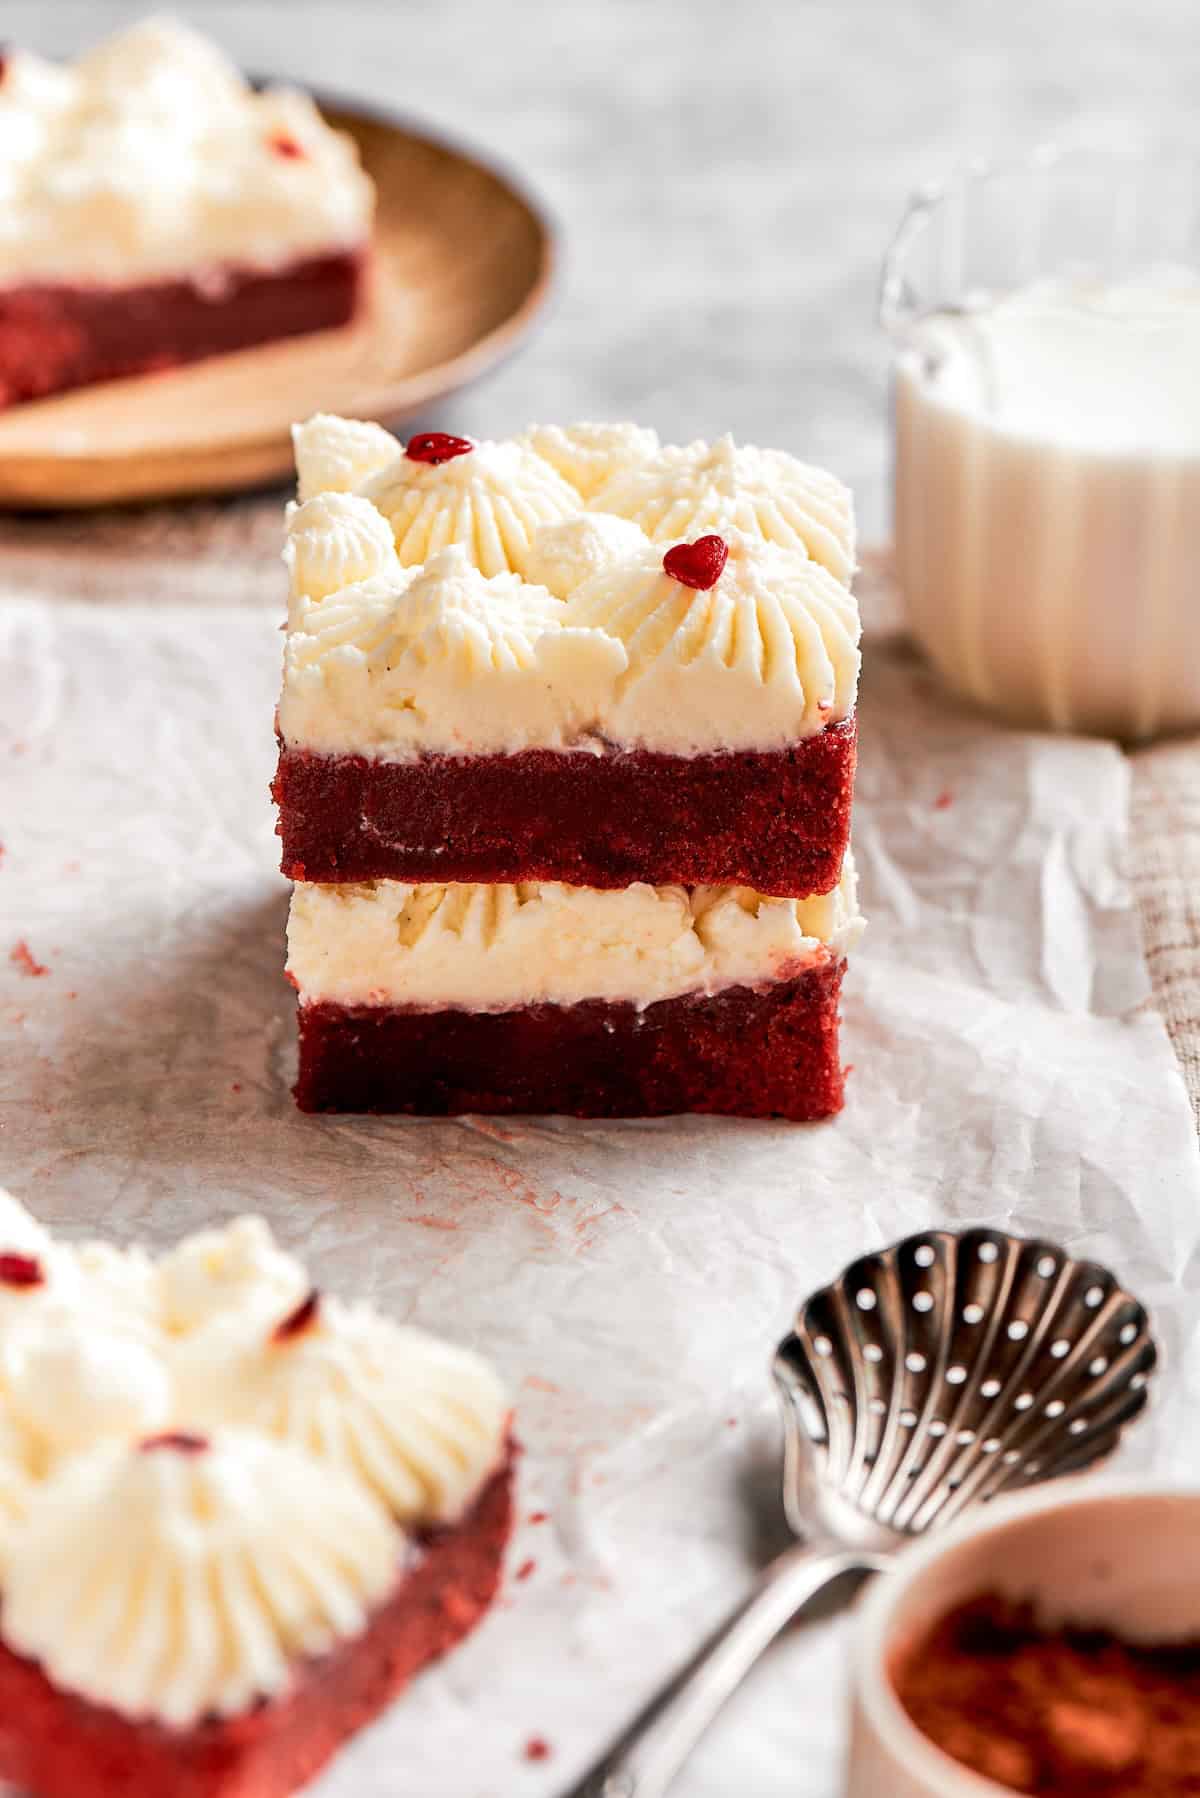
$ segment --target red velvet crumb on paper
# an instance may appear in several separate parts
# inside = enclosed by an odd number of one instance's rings
[[[473,451],[475,444],[471,439],[444,433],[431,432],[415,434],[408,442],[405,453],[408,459],[437,466]]]
[[[551,1754],[550,1744],[543,1738],[539,1736],[534,1736],[529,1739],[524,1748],[524,1758],[530,1762],[539,1762],[547,1760]]]
[[[268,140],[270,148],[282,158],[290,160],[307,160],[307,153],[295,138],[288,133],[280,132],[275,134]]]
[[[519,1566],[514,1575],[514,1581],[523,1582],[529,1579],[536,1569],[536,1559],[528,1558]]]
[[[548,1520],[549,1514],[546,1510],[539,1510],[530,1513],[528,1519],[529,1525],[537,1525],[545,1523]]]
[[[25,940],[21,938],[10,951],[9,961],[28,977],[36,978],[48,975],[50,968],[36,959]]]
[[[698,539],[693,543],[681,543],[668,550],[663,557],[663,568],[669,576],[684,585],[697,590],[709,590],[715,585],[724,569],[728,556],[728,546],[719,535],[711,534]]]
[[[944,789],[938,794],[933,803],[936,810],[943,810],[949,808],[953,802],[953,794],[948,790]]]
[[[276,1326],[271,1339],[278,1343],[289,1341],[309,1330],[316,1322],[320,1305],[320,1294],[318,1289],[313,1289],[299,1305]]]

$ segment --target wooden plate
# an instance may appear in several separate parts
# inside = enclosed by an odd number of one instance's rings
[[[474,380],[514,348],[547,299],[555,250],[552,229],[531,201],[500,171],[420,130],[343,103],[320,101],[330,123],[353,134],[378,191],[375,282],[367,318],[354,327],[221,357],[175,372],[105,384],[0,413],[0,506],[58,508],[240,489],[286,478],[292,470],[290,425],[319,409],[396,423]]]

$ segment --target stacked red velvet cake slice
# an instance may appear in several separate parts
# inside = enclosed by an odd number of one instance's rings
[[[415,1673],[466,1635],[494,1599],[511,1522],[512,1449],[507,1401],[492,1370],[474,1355],[314,1291],[304,1269],[252,1217],[187,1239],[157,1264],[139,1251],[55,1242],[10,1196],[0,1196],[0,1778],[36,1798],[286,1798],[392,1699]]]
[[[621,1116],[693,1110],[813,1119],[841,1105],[836,1005],[846,952],[860,931],[848,844],[854,769],[858,636],[850,497],[836,481],[782,453],[703,442],[675,449],[632,425],[532,430],[519,440],[491,444],[427,433],[403,446],[377,426],[320,416],[296,431],[300,495],[289,515],[290,606],[275,788],[285,872],[295,880],[288,970],[300,993],[300,1104],[307,1109],[542,1111]]]
[[[0,64],[0,407],[110,378],[147,372],[275,339],[343,325],[355,315],[363,295],[374,194],[350,139],[326,126],[308,97],[289,89],[252,87],[211,43],[171,20],[151,18],[66,66],[47,62],[24,50],[6,50]]]

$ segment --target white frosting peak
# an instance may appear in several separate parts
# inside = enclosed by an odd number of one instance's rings
[[[559,598],[566,599],[584,582],[645,549],[648,541],[638,525],[610,514],[585,513],[543,528],[534,540],[528,563],[528,578],[541,583]]]
[[[360,1481],[262,1434],[224,1430],[199,1449],[113,1442],[66,1464],[43,1488],[11,1535],[3,1605],[3,1636],[17,1652],[38,1660],[56,1685],[134,1717],[156,1717],[169,1725],[186,1728],[208,1715],[231,1716],[290,1685],[298,1658],[320,1654],[366,1627],[371,1610],[396,1583],[403,1547],[400,1530]]]
[[[274,268],[296,258],[364,244],[369,234],[373,195],[351,140],[327,127],[306,95],[277,88],[255,92],[214,45],[174,20],[151,18],[101,45],[68,68],[54,68],[18,52],[6,61],[0,94],[0,281],[132,281],[204,274],[230,266]]]
[[[35,1442],[39,1466],[45,1467],[108,1436],[124,1440],[165,1426],[171,1411],[171,1378],[162,1353],[136,1332],[104,1326],[94,1315],[57,1307],[44,1307],[10,1330],[4,1342],[0,1362],[13,1410]]]
[[[522,440],[554,467],[585,500],[590,500],[616,471],[650,461],[659,451],[659,439],[654,431],[628,422],[612,423],[582,422],[568,427],[531,425]]]
[[[687,993],[712,993],[734,985],[756,985],[794,976],[809,966],[848,952],[861,933],[852,856],[846,855],[841,883],[831,894],[801,899],[767,897],[747,888],[631,885],[623,889],[599,890],[547,882],[411,885],[394,881],[336,884],[296,883],[288,925],[289,969],[304,1002],[496,1011],[543,1003],[569,1005],[592,999],[631,1002],[640,1008]]]
[[[592,498],[593,507],[636,521],[653,541],[668,546],[713,532],[726,536],[737,530],[815,559],[841,583],[848,583],[856,567],[852,502],[848,490],[832,476],[781,451],[738,445],[727,435],[712,444],[701,442],[663,449],[655,458],[618,469]]]
[[[580,629],[599,629],[623,643],[629,661],[606,717],[606,728],[619,742],[653,747],[660,743],[664,718],[669,719],[672,743],[687,754],[719,750],[730,742],[729,709],[752,722],[757,742],[782,744],[811,734],[854,709],[859,668],[859,617],[854,597],[819,564],[740,533],[728,532],[726,566],[711,589],[694,589],[665,573],[660,545],[649,546],[597,573],[574,591],[566,609],[569,622]]]
[[[371,503],[350,493],[324,492],[289,508],[287,541],[284,553],[292,598],[322,599],[377,575],[400,577],[401,569],[388,525]]]
[[[52,1245],[50,1234],[34,1218],[24,1205],[5,1189],[0,1188],[0,1253],[13,1253],[40,1258],[49,1257]]]
[[[424,563],[450,544],[462,544],[475,566],[487,576],[524,570],[533,537],[542,525],[567,517],[579,509],[579,499],[571,487],[536,453],[515,441],[478,443],[468,452],[436,464],[414,460],[403,452],[359,489],[390,523],[401,562],[408,566]]]
[[[321,494],[351,492],[394,461],[402,449],[398,440],[381,426],[369,421],[345,419],[335,415],[318,413],[302,424],[294,425],[292,433],[298,480],[298,497],[302,502]]]
[[[514,716],[526,742],[563,745],[594,729],[625,657],[620,644],[600,632],[569,629],[563,604],[545,589],[509,573],[485,577],[456,543],[398,579],[374,578],[297,613],[287,642],[279,724],[285,740],[333,753],[356,749],[374,752],[405,746],[410,752],[489,753],[511,748]]]
[[[223,1227],[197,1233],[186,1238],[158,1264],[165,1325],[171,1331],[186,1332],[228,1315],[270,1315],[297,1303],[309,1288],[308,1276],[299,1260],[278,1247],[264,1219],[245,1215]]]
[[[508,1411],[506,1396],[492,1369],[477,1356],[411,1328],[401,1328],[363,1305],[348,1306],[321,1296],[308,1323],[293,1334],[248,1327],[236,1338],[197,1339],[192,1365],[200,1390],[219,1390],[222,1414],[237,1422],[293,1443],[323,1467],[354,1478],[371,1490],[401,1523],[454,1523],[462,1516],[495,1463]]]

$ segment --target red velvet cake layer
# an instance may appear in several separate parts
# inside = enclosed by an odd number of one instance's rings
[[[849,836],[856,749],[856,722],[852,717],[780,752],[739,751],[684,757],[641,750],[592,753],[540,749],[478,757],[429,756],[397,763],[282,748],[272,792],[278,804],[283,872],[291,878],[326,883],[390,878],[412,883],[555,881],[599,888],[620,888],[639,880],[654,884],[747,884],[766,894],[807,895],[827,892],[837,884]]]
[[[273,272],[231,269],[208,283],[174,279],[120,287],[34,283],[0,290],[0,406],[6,406],[101,381],[157,371],[287,337],[343,326],[356,315],[364,289],[366,252],[344,251],[301,260]]]
[[[629,1117],[695,1112],[808,1121],[836,1114],[844,1100],[838,1036],[838,997],[845,961],[826,961],[788,981],[660,1001],[640,1011],[632,1003],[595,1000],[568,1006],[541,1005],[501,1012],[429,1011],[398,1007],[351,1007],[325,1002],[300,1005],[300,1061],[296,1098],[301,1110],[445,1115],[469,1112]]]
[[[284,1798],[306,1783],[349,1737],[370,1722],[421,1668],[453,1647],[480,1620],[496,1593],[512,1518],[512,1460],[493,1477],[462,1525],[424,1537],[419,1558],[363,1634],[303,1667],[288,1694],[233,1719],[206,1721],[192,1731],[174,1731],[152,1722],[139,1723],[54,1688],[37,1665],[0,1646],[0,1775],[35,1798]]]

